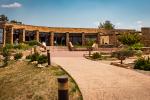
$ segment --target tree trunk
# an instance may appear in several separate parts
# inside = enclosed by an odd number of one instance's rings
[[[91,50],[89,50],[89,58],[91,55]]]
[[[121,58],[121,64],[123,64],[123,60]]]

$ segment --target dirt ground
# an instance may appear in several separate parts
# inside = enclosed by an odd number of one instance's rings
[[[23,61],[16,61],[18,62],[14,62],[7,67],[3,68],[0,68],[0,100],[57,100],[57,92],[58,88],[57,77],[65,74],[60,68],[56,67],[38,68],[37,68],[33,65]],[[73,81],[69,81],[69,87],[71,87],[69,91],[70,91],[70,98],[73,98],[70,100],[81,100],[76,98],[78,98],[78,96],[79,92],[76,87],[73,83]]]

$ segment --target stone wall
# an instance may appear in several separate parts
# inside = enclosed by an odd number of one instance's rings
[[[150,27],[148,28],[142,28],[141,32],[142,30],[142,42],[146,47],[150,47]]]

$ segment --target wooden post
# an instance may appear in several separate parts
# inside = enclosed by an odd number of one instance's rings
[[[37,53],[37,46],[34,46],[34,53]]]
[[[68,46],[69,40],[69,33],[67,31],[66,36],[66,46]]]
[[[48,65],[51,65],[50,53],[50,50],[47,50],[47,54],[48,60]]]
[[[35,39],[38,43],[39,41],[39,30],[35,30]]]
[[[13,37],[14,31],[13,27],[11,27],[10,38],[10,44],[14,45],[13,44]]]
[[[19,36],[19,42],[25,42],[25,29],[24,28],[19,30],[21,30],[21,32]]]
[[[53,46],[54,46],[54,32],[51,32],[50,35],[50,45]]]
[[[98,33],[97,36],[98,47],[100,47],[101,43],[100,36],[101,38],[100,33]]]
[[[3,48],[5,46],[6,42],[6,28],[3,28]]]
[[[58,77],[58,100],[69,100],[68,87],[68,77],[66,76],[60,76],[62,77]]]
[[[85,45],[85,33],[82,33],[82,46]]]

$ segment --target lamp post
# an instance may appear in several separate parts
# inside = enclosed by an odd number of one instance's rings
[[[58,100],[69,100],[68,87],[68,77],[66,76],[61,76],[57,78],[58,82]]]

